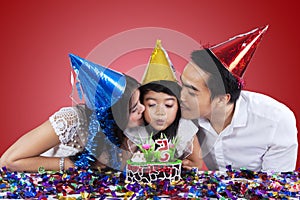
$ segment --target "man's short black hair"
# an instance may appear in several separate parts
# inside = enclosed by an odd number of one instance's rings
[[[191,57],[193,62],[200,68],[206,72],[210,75],[207,83],[207,87],[210,89],[211,93],[211,99],[213,99],[219,95],[230,94],[231,97],[229,102],[231,103],[235,103],[239,97],[241,91],[241,87],[238,81],[223,65],[215,56],[209,49],[203,49],[201,50],[197,50],[192,52]]]

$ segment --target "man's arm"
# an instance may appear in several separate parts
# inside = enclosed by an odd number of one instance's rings
[[[269,171],[284,172],[291,171],[295,170],[297,159],[298,146],[297,133],[296,122],[294,114],[289,110],[286,112],[282,113],[281,120],[277,123],[277,127],[273,136],[272,142],[268,150],[263,157],[262,171]]]

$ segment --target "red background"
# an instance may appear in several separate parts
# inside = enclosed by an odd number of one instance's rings
[[[1,71],[0,75],[1,97],[1,108],[0,130],[1,138],[0,155],[20,136],[43,122],[55,111],[61,107],[72,105],[69,95],[71,91],[68,53],[73,53],[85,58],[101,42],[114,35],[127,30],[144,27],[162,27],[183,33],[203,44],[213,44],[222,42],[233,36],[266,24],[270,26],[255,54],[244,77],[246,81],[246,89],[264,93],[273,97],[284,103],[294,111],[297,120],[300,115],[298,70],[299,66],[299,35],[297,31],[299,23],[299,7],[296,0],[292,1],[263,1],[259,0],[245,1],[236,0],[232,1],[202,1],[198,0],[172,1],[153,0],[149,1],[118,1],[114,0],[82,1],[75,0],[53,1],[1,1],[0,13],[1,29]],[[147,62],[151,51],[137,56],[130,56],[126,59],[121,59],[116,63],[127,67],[117,69],[124,72],[129,70],[131,66]],[[174,55],[170,55],[177,70],[182,71],[183,63]],[[300,167],[299,159],[296,167]],[[297,123],[298,129],[300,124],[299,119]],[[112,45],[112,49],[118,47]],[[168,51],[167,45],[163,44]]]

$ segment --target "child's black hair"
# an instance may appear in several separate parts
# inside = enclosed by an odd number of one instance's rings
[[[140,97],[140,101],[143,102],[144,96],[150,91],[159,92],[163,93],[176,97],[176,98],[178,105],[178,110],[176,114],[176,117],[173,123],[168,127],[164,130],[158,131],[153,129],[144,119],[146,128],[148,132],[149,133],[153,132],[153,136],[152,139],[155,140],[159,138],[160,138],[161,134],[162,133],[166,135],[169,140],[175,137],[177,133],[177,129],[179,125],[179,121],[181,117],[181,112],[179,99],[180,99],[181,86],[176,82],[172,81],[160,80],[161,81],[157,81],[151,82],[141,86],[140,89],[141,94]]]

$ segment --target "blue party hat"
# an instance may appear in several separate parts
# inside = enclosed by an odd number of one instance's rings
[[[118,72],[113,70],[94,63],[85,59],[79,57],[73,54],[69,54],[71,65],[75,72],[77,76],[77,83],[81,86],[77,89],[83,91],[78,91],[79,94],[83,93],[84,95],[86,105],[91,109],[94,110],[101,108],[106,108],[110,107],[119,100],[123,93],[125,89],[126,83],[126,79],[124,74]]]

